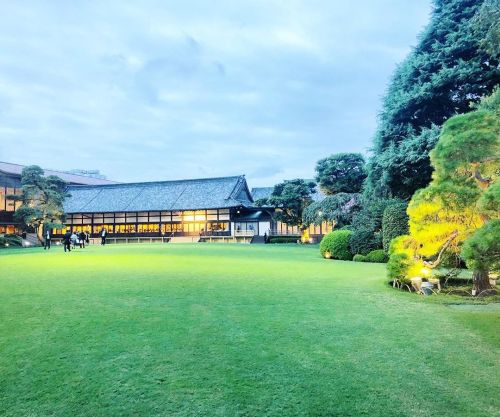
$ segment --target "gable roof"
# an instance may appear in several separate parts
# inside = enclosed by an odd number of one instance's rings
[[[116,184],[116,182],[104,179],[97,178],[81,175],[76,174],[72,174],[55,170],[43,169],[46,176],[54,175],[71,184],[93,185],[108,184]],[[27,167],[23,165],[5,162],[0,161],[0,172],[11,175],[17,176],[21,176],[23,168]]]
[[[252,205],[253,201],[244,176],[227,177],[155,182],[128,183],[120,184],[89,186],[71,186],[67,188],[71,195],[64,203],[65,213],[117,212],[198,210],[204,209],[227,208]]]

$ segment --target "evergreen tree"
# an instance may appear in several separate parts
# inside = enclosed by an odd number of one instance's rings
[[[28,166],[23,169],[21,177],[22,194],[9,197],[22,202],[21,206],[14,214],[14,218],[25,227],[32,227],[36,230],[39,241],[43,243],[43,236],[44,228],[49,227],[54,224],[60,224],[64,218],[63,202],[68,195],[66,191],[67,184],[57,176],[51,176],[45,177],[43,169],[38,166]]]
[[[390,256],[403,254],[413,261],[407,273],[409,278],[420,274],[423,267],[437,268],[448,253],[460,253],[461,245],[478,229],[486,225],[466,246],[465,255],[469,266],[474,268],[473,276],[474,288],[478,295],[489,288],[488,268],[499,264],[493,258],[488,263],[486,258],[498,252],[498,246],[493,243],[499,240],[498,225],[487,226],[489,222],[500,218],[500,189],[498,185],[498,178],[500,171],[500,128],[499,107],[495,111],[491,111],[491,103],[500,103],[494,96],[500,94],[498,88],[491,98],[484,101],[486,105],[471,113],[455,116],[445,123],[438,143],[431,153],[431,158],[434,169],[432,182],[425,188],[418,191],[413,197],[408,207],[410,236],[398,239],[397,249]],[[495,234],[486,240],[487,231]],[[478,243],[482,238],[484,244]]]
[[[499,22],[478,17],[482,13],[484,0],[435,0],[431,21],[421,36],[419,43],[404,62],[396,70],[385,97],[374,142],[373,155],[368,164],[368,178],[366,182],[366,192],[369,196],[410,198],[417,189],[425,187],[430,181],[432,172],[428,154],[437,142],[439,127],[453,115],[470,111],[471,103],[478,102],[482,96],[488,95],[500,81],[499,60],[490,48],[485,48],[485,37],[497,32],[492,27]],[[480,23],[484,30],[476,29]]]
[[[296,179],[292,180],[286,180],[282,183],[276,184],[271,195],[267,201],[268,204],[278,209],[274,215],[275,220],[286,223],[291,226],[297,226],[302,227],[303,223],[302,219],[304,210],[312,201],[312,195],[315,191],[316,184],[312,181],[308,181],[301,179]]]
[[[317,174],[315,179],[323,192],[328,195],[332,195],[338,193],[357,193],[361,191],[364,179],[366,178],[365,161],[362,155],[358,153],[338,153],[318,161],[316,167]]]

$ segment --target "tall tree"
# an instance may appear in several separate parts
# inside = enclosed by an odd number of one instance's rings
[[[500,81],[499,59],[489,49],[482,47],[488,29],[477,30],[476,18],[485,0],[435,0],[431,21],[421,36],[418,44],[403,63],[396,70],[385,97],[374,142],[373,155],[368,164],[367,194],[382,197],[399,197],[408,200],[417,189],[425,187],[431,179],[429,152],[436,144],[440,126],[453,115],[470,111],[470,104],[489,94]],[[490,28],[496,21],[482,18],[480,23]]]
[[[318,161],[316,167],[317,174],[315,179],[319,185],[321,191],[328,195],[332,195],[338,193],[359,193],[366,177],[365,165],[365,161],[362,155],[358,153],[338,153]]]
[[[500,125],[499,108],[494,111],[487,109],[490,104],[499,101],[492,98],[485,101],[486,106],[474,112],[453,117],[444,124],[438,144],[431,154],[432,165],[434,169],[433,180],[427,187],[418,191],[413,197],[408,207],[410,235],[405,241],[404,245],[416,266],[412,270],[417,271],[423,267],[435,268],[440,264],[447,252],[459,253],[461,245],[475,231],[492,220],[500,218],[500,189],[498,185],[498,178],[500,171]],[[474,254],[480,253],[473,244],[468,252],[470,264],[475,268],[473,275],[474,289],[478,294],[489,288],[487,263],[483,261],[472,262]],[[493,95],[500,95],[498,88]]]
[[[267,202],[269,204],[278,209],[274,216],[275,220],[283,222],[289,225],[302,227],[303,223],[302,219],[304,210],[312,201],[312,195],[315,191],[316,184],[312,181],[308,181],[301,179],[295,179],[293,180],[286,180],[282,183],[275,185],[272,193]]]
[[[53,223],[57,224],[62,222],[64,218],[63,202],[68,195],[66,191],[67,184],[57,176],[51,176],[45,177],[43,169],[38,166],[28,166],[23,169],[21,177],[21,195],[10,197],[22,202],[21,206],[14,214],[15,220],[19,222],[25,227],[31,227],[35,228],[39,241],[43,243],[43,232],[45,227],[50,227]]]

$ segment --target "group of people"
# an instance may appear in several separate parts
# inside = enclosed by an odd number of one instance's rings
[[[72,231],[68,231],[64,234],[63,239],[64,251],[70,251],[78,246],[81,248],[85,248],[85,244],[89,242],[89,234],[83,231],[78,232],[76,231],[70,232]]]
[[[74,249],[78,246],[81,248],[85,248],[85,245],[89,243],[90,234],[84,231],[74,231],[68,230],[63,236],[62,242],[64,247],[64,252],[69,252]],[[44,234],[44,250],[50,249],[51,245],[51,234],[50,229],[47,229]],[[102,228],[98,235],[101,237],[101,245],[105,245],[108,232],[105,228]]]

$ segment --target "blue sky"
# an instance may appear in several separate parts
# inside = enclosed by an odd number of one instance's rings
[[[376,118],[387,83],[395,65],[403,59],[428,20],[431,8],[429,0],[285,1],[107,1],[0,1],[0,160],[23,164],[35,164],[54,169],[99,169],[111,179],[122,181],[141,181],[246,174],[251,186],[271,185],[284,179],[314,176],[315,161],[332,153],[351,151],[368,153],[376,126]]]

